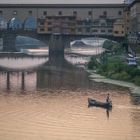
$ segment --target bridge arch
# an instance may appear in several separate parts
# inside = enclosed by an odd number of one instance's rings
[[[19,51],[21,49],[25,49],[29,48],[32,49],[30,48],[34,49],[40,47],[38,46],[42,46],[42,47],[47,45],[43,42],[37,39],[27,36],[18,36],[20,35],[16,36],[15,45],[17,50]]]
[[[99,40],[97,39],[108,40],[114,41],[120,43],[124,40],[124,37],[117,37],[113,36],[101,35],[71,35],[69,36],[70,42],[72,42],[76,40],[82,40],[87,38],[91,38]]]

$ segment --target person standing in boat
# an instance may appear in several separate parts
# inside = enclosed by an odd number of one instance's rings
[[[111,101],[110,98],[110,94],[108,92],[106,99],[106,101],[107,103]]]

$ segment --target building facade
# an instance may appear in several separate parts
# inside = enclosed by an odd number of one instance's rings
[[[28,30],[33,29],[38,31],[36,32],[43,34],[43,33],[47,33],[60,32],[68,34],[78,34],[93,35],[91,34],[100,35],[115,35],[113,31],[118,28],[116,28],[118,21],[118,19],[123,19],[124,17],[124,8],[127,6],[124,4],[53,4],[47,5],[35,4],[37,5],[31,4],[23,4],[25,5],[15,4],[10,5],[8,4],[1,4],[0,7],[0,29],[10,28],[11,29],[19,29],[24,28],[22,29]],[[114,23],[117,22],[116,24]]]
[[[131,34],[135,34],[139,32],[140,32],[140,1],[139,0],[135,0],[129,5],[130,11],[130,28]]]
[[[113,28],[114,26],[113,31],[113,36],[118,37],[124,37],[125,35],[125,24],[123,19],[119,19],[115,22]]]

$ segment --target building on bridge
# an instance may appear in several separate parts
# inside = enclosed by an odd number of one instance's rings
[[[75,34],[76,32],[76,20],[75,18],[77,17],[73,16],[47,16],[44,18],[39,18],[37,21],[38,25],[37,28],[37,32],[40,34],[49,33],[47,34],[55,33],[70,34]]]
[[[57,33],[60,29],[57,27],[60,23],[62,28],[60,32],[68,34],[95,35],[106,35],[113,36],[114,26],[116,26],[115,22],[119,23],[118,22],[118,19],[123,19],[124,17],[124,8],[127,6],[124,4],[21,4],[0,4],[0,29],[6,28],[15,29],[34,30],[35,30],[40,34],[53,33],[56,29]]]
[[[139,0],[135,0],[129,5],[130,11],[130,29],[131,33],[136,33],[140,32],[140,1]]]
[[[124,37],[125,35],[125,26],[124,19],[117,19],[115,23],[114,24],[113,32],[113,36],[118,37]]]

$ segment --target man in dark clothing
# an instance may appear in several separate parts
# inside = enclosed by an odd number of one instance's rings
[[[110,102],[110,94],[108,93],[106,98],[106,102]]]

